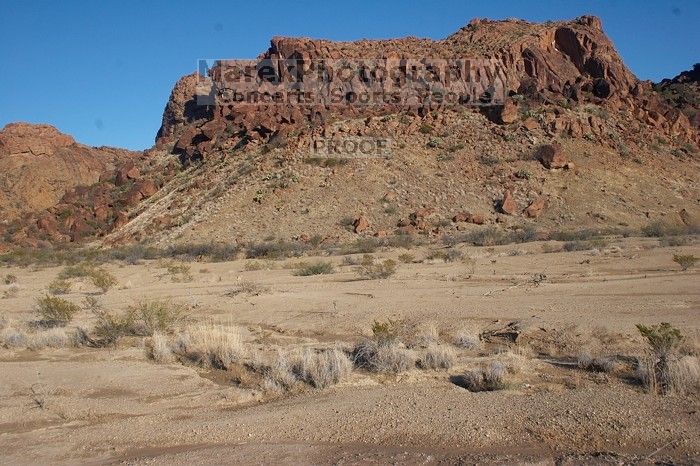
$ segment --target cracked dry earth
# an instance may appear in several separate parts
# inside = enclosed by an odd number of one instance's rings
[[[457,364],[449,370],[427,371],[413,370],[397,375],[371,375],[357,370],[339,384],[323,390],[305,389],[284,397],[236,386],[223,375],[177,363],[155,364],[145,357],[142,340],[126,339],[113,349],[74,348],[0,351],[0,463],[9,464],[469,464],[475,463],[584,464],[655,463],[696,464],[700,459],[700,404],[696,395],[662,397],[649,394],[623,374],[592,374],[533,353],[504,391],[472,393],[450,382],[450,376],[464,372],[480,355],[459,355]],[[477,262],[472,274],[463,263],[427,262],[401,265],[395,277],[378,281],[360,281],[339,257],[331,257],[338,271],[328,276],[298,277],[282,265],[293,260],[270,263],[271,271],[245,271],[245,260],[212,264],[194,263],[191,283],[174,283],[158,274],[156,263],[108,267],[123,285],[103,296],[107,308],[119,308],[138,298],[171,296],[190,305],[197,317],[246,327],[246,339],[262,346],[355,340],[375,319],[388,317],[431,321],[446,332],[467,321],[485,328],[516,321],[540,336],[574,325],[582,333],[601,326],[617,334],[632,356],[640,348],[633,324],[668,321],[692,334],[700,330],[698,271],[680,272],[670,258],[676,252],[699,254],[698,244],[663,248],[656,239],[614,239],[606,250],[542,254],[541,243],[489,248],[459,247]],[[10,269],[22,285],[19,296],[2,301],[3,310],[16,320],[29,319],[32,302],[60,270],[50,269]],[[268,286],[270,291],[259,296],[225,297],[225,291],[242,279]],[[535,287],[526,283],[533,271],[546,271],[547,281]],[[76,301],[89,291],[78,285],[67,297]],[[403,251],[383,251],[376,257],[394,257]],[[90,325],[88,314],[78,317],[79,325]],[[421,248],[410,251],[419,258],[428,252]]]

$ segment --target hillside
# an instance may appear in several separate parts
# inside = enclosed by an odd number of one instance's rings
[[[585,16],[571,21],[536,24],[518,20],[496,21],[476,20],[441,41],[413,38],[343,42],[297,38],[273,38],[270,47],[245,69],[240,62],[225,61],[212,64],[206,76],[188,75],[178,81],[165,108],[154,148],[113,170],[98,183],[97,167],[71,183],[83,186],[56,205],[66,186],[49,195],[28,194],[34,200],[47,198],[29,211],[50,208],[5,227],[4,240],[17,246],[79,242],[107,235],[105,244],[194,242],[247,243],[273,239],[341,243],[363,236],[421,235],[434,238],[482,230],[491,224],[525,238],[543,237],[554,231],[589,229],[632,233],[654,221],[694,230],[700,217],[697,186],[699,129],[689,120],[697,101],[676,102],[660,87],[638,80],[625,66],[596,17]],[[315,152],[319,142],[352,140],[387,141],[389,153],[372,158]],[[290,89],[290,79],[296,89],[317,91],[314,102],[235,101],[240,89],[259,100]],[[438,71],[429,86],[422,87],[411,81],[411,69]],[[351,63],[360,74],[349,79],[331,78],[339,63]],[[363,103],[350,97],[388,92],[397,98]],[[399,72],[393,79],[376,78],[378,66]],[[446,72],[456,63],[462,66],[456,78]],[[667,85],[687,86],[687,79],[676,78]],[[231,75],[244,69],[243,80],[232,80]],[[435,99],[458,94],[458,101]],[[320,71],[326,78],[318,80],[310,71]],[[555,160],[542,160],[546,152]]]

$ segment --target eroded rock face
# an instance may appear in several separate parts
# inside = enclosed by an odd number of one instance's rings
[[[269,68],[270,76],[253,87],[254,96],[272,96],[278,88],[274,83],[294,72],[281,65],[283,60],[291,60],[304,70],[321,61],[370,59],[381,60],[403,71],[415,64],[441,66],[441,61],[467,57],[474,60],[477,74],[485,74],[495,62],[497,79],[493,89],[476,84],[472,96],[517,94],[542,101],[568,99],[575,103],[605,103],[612,108],[624,107],[632,110],[639,119],[680,137],[697,138],[684,114],[661,103],[653,94],[649,85],[642,83],[627,69],[602,29],[600,20],[589,15],[571,21],[536,24],[515,20],[500,21],[476,20],[445,39],[436,41],[425,39],[364,40],[350,43],[300,38],[273,38],[269,49],[255,61],[249,77],[253,78]],[[334,119],[404,112],[421,116],[440,111],[447,106],[416,90],[407,90],[398,102],[393,101],[379,105],[359,105],[349,99],[332,105],[327,98],[315,101],[310,105],[283,103],[250,104],[225,95],[231,90],[228,78],[233,65],[227,61],[212,67],[207,77],[185,76],[176,85],[167,104],[157,139],[158,147],[170,146],[187,161],[206,158],[209,152],[225,147],[238,147],[255,140],[266,141],[277,135],[285,135],[297,129],[324,128]],[[592,116],[586,121],[557,118],[546,122],[548,129],[577,137],[601,132],[601,124]],[[485,107],[485,114],[497,124],[510,124],[518,120],[518,107],[507,99],[504,104]],[[366,88],[362,78],[344,83],[331,79],[324,91],[335,89],[347,96]],[[461,95],[465,90],[465,80],[449,79],[440,74],[434,87]],[[215,98],[212,105],[198,104],[198,97]]]
[[[119,163],[132,157],[135,153],[130,151],[103,147],[98,148],[90,147],[75,142],[71,136],[62,133],[52,126],[23,123],[11,123],[0,131],[0,212],[4,221],[12,220],[30,212],[37,212],[57,204],[64,195],[74,187],[97,183],[104,174],[110,171]]]

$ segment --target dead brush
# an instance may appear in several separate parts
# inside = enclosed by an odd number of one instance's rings
[[[291,356],[291,360],[290,369],[297,379],[302,381],[316,388],[324,388],[337,383],[343,378],[350,374],[352,370],[352,363],[345,353],[337,348],[318,350],[307,348]]]
[[[386,341],[381,343],[373,340],[363,340],[355,346],[352,352],[352,357],[356,367],[365,369],[371,372],[388,373],[400,373],[415,368],[416,362],[415,354],[396,341]]]
[[[230,289],[223,294],[228,297],[234,297],[242,294],[250,296],[257,296],[261,295],[270,291],[269,287],[252,282],[248,281],[240,281],[237,285]]]
[[[577,356],[577,365],[580,369],[592,372],[611,373],[615,368],[616,364],[616,360],[614,357],[606,356],[593,356],[588,352],[584,351]]]
[[[505,366],[501,363],[496,361],[483,368],[467,372],[462,375],[451,377],[453,383],[472,392],[479,392],[501,390],[506,388],[506,384],[504,380],[507,371]]]

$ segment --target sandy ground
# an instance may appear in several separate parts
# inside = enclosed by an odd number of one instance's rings
[[[450,382],[469,362],[466,356],[448,371],[411,371],[397,375],[372,376],[357,371],[338,385],[322,390],[309,389],[272,399],[257,391],[244,389],[209,371],[177,363],[157,365],[146,358],[141,339],[128,339],[113,349],[72,348],[31,350],[0,349],[0,464],[54,463],[189,464],[253,463],[274,464],[496,463],[571,464],[671,461],[690,464],[700,461],[700,403],[696,395],[667,397],[653,396],[623,376],[592,374],[533,355],[506,391],[472,393]],[[265,263],[270,270],[245,271],[248,260],[220,263],[192,263],[192,282],[176,283],[157,262],[130,265],[106,264],[121,284],[100,298],[108,309],[119,309],[141,298],[166,297],[190,305],[193,318],[240,325],[257,344],[308,344],[337,341],[350,342],[367,333],[374,318],[435,323],[446,337],[463,325],[495,329],[514,321],[537,336],[567,329],[578,335],[602,328],[619,339],[621,347],[638,348],[641,343],[633,324],[668,321],[695,337],[700,329],[700,289],[697,269],[683,272],[671,260],[673,253],[700,254],[700,246],[660,247],[657,239],[613,239],[600,251],[542,253],[542,243],[481,248],[457,246],[476,263],[431,261],[400,265],[397,274],[386,280],[359,280],[353,266],[344,266],[342,257],[323,258],[336,263],[336,274],[301,278],[287,267],[301,259]],[[18,276],[19,295],[0,301],[4,315],[18,321],[31,319],[33,303],[61,268],[27,269],[10,268],[2,271]],[[227,290],[250,281],[266,288],[262,294],[226,296]],[[95,290],[78,280],[67,299],[78,302]],[[84,311],[75,323],[90,326],[90,315]],[[376,257],[397,257],[403,250],[376,253]],[[429,252],[424,248],[410,251],[418,260]],[[537,287],[532,276],[540,273],[547,276]]]

